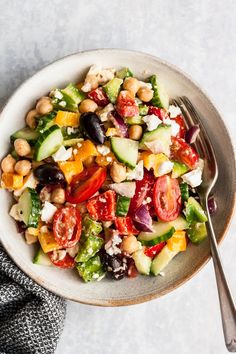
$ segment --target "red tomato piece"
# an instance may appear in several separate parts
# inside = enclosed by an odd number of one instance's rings
[[[199,156],[193,147],[192,147],[188,144],[182,139],[176,137],[172,137],[171,153],[172,153],[173,158],[187,165],[190,169],[194,169],[197,167],[199,160]]]
[[[139,232],[135,227],[131,218],[129,217],[117,217],[115,220],[115,224],[116,228],[119,233],[119,234],[124,235],[128,235],[132,234],[135,235],[139,234],[140,230]]]
[[[135,194],[131,201],[129,209],[129,215],[131,215],[132,216],[135,212],[141,205],[146,198],[149,197],[151,198],[151,202],[147,204],[150,208],[152,204],[152,190],[154,183],[155,182],[153,173],[150,171],[144,170],[144,176],[142,180],[140,180],[136,181],[136,185]]]
[[[181,194],[179,184],[177,179],[172,178],[167,175],[163,175],[165,176],[158,177],[155,183],[153,193],[153,198],[155,210],[157,215],[160,220],[165,221],[171,221],[176,219],[179,214],[181,210]]]
[[[164,246],[165,246],[166,242],[162,242],[158,244],[157,244],[154,246],[153,246],[146,248],[144,252],[146,256],[153,258],[155,256],[161,251]]]
[[[65,268],[69,269],[74,268],[75,264],[75,260],[67,253],[66,253],[64,258],[59,260],[55,254],[58,251],[54,251],[47,253],[52,263],[56,266],[61,268]]]
[[[55,239],[60,246],[67,248],[73,247],[79,240],[81,235],[81,216],[79,210],[72,206],[67,206],[62,208],[58,209],[54,215],[53,222],[53,232]]]
[[[109,100],[106,94],[101,87],[98,88],[93,90],[88,94],[88,98],[92,99],[98,106],[102,107],[106,106],[109,102]]]
[[[174,120],[180,127],[179,133],[175,136],[178,138],[182,138],[184,139],[186,131],[186,128],[183,116],[182,115],[178,115],[177,117],[171,119]]]
[[[133,96],[127,91],[121,91],[117,99],[117,102],[116,109],[119,115],[123,117],[131,117],[138,116],[139,114],[139,110],[138,105],[135,100]]]
[[[94,197],[87,201],[87,208],[89,213],[95,220],[106,221],[111,221],[115,219],[116,205],[116,193],[113,191],[109,190],[104,193]]]
[[[152,114],[156,115],[159,119],[163,120],[163,119],[168,117],[168,114],[166,110],[162,108],[160,108],[153,106],[149,106],[148,113],[148,115],[152,115]]]
[[[86,169],[80,174],[73,177],[71,182],[66,191],[66,200],[71,203],[74,204],[80,203],[87,200],[95,194],[102,186],[106,179],[106,169],[102,167],[97,166],[93,166],[87,169]]]

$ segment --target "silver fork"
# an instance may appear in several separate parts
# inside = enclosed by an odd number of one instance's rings
[[[208,198],[216,182],[218,175],[218,168],[215,154],[208,135],[204,127],[201,122],[201,118],[188,98],[183,96],[173,100],[173,104],[180,108],[185,118],[186,124],[188,128],[194,125],[200,125],[200,132],[195,143],[195,147],[198,152],[204,159],[203,183],[198,188],[198,193],[200,198],[201,204],[205,210],[208,216],[207,229],[210,242],[210,247],[214,265],[216,280],[218,291],[221,313],[222,322],[225,341],[226,346],[229,352],[236,352],[236,312],[234,303],[226,280],[219,254],[215,235],[208,207]]]

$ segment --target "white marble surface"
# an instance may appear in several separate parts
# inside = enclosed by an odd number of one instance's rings
[[[193,76],[215,101],[222,112],[235,144],[236,136],[235,110],[236,104],[236,43],[235,39],[236,23],[236,0],[187,0],[150,0],[145,2],[140,0],[119,1],[115,0],[41,0],[37,1],[1,0],[0,25],[0,99],[2,103],[22,81],[44,65],[67,54],[86,49],[107,47],[116,47],[140,50],[154,54],[175,64]],[[217,295],[212,265],[210,262],[197,276],[182,287],[167,296],[149,303],[123,308],[96,308],[69,302],[65,328],[56,352],[58,354],[80,353],[85,354],[135,354],[200,354],[227,354],[223,340]],[[236,218],[234,218],[227,236],[221,247],[221,254],[230,285],[236,298],[236,285],[235,268],[236,264],[235,241]]]

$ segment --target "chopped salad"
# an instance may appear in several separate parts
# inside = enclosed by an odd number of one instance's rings
[[[9,154],[1,161],[1,187],[12,192],[14,199],[10,214],[16,221],[19,231],[23,233],[27,244],[37,244],[37,250],[33,261],[36,265],[55,266],[61,268],[74,268],[85,282],[101,280],[105,275],[119,281],[123,276],[134,277],[138,275],[164,275],[163,271],[177,254],[185,251],[189,243],[200,244],[207,236],[206,225],[207,217],[200,203],[195,189],[202,181],[203,162],[191,144],[196,133],[187,131],[184,119],[179,108],[169,104],[169,97],[157,75],[153,75],[144,82],[135,77],[129,68],[119,70],[102,68],[95,65],[89,69],[84,81],[74,84],[70,83],[64,88],[55,88],[47,95],[38,100],[35,107],[25,116],[26,126],[10,135]]]

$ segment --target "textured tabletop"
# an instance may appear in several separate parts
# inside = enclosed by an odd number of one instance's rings
[[[141,50],[158,56],[176,65],[190,74],[205,89],[221,111],[235,144],[236,136],[236,42],[235,38],[236,28],[236,0],[150,0],[146,1],[136,0],[64,0],[38,1],[1,0],[0,25],[0,98],[2,103],[21,82],[44,65],[70,53],[93,48],[114,47]],[[162,298],[144,304],[121,308],[96,308],[69,302],[66,323],[56,354],[112,354],[223,354],[227,352],[224,346],[218,301],[212,263],[211,261],[196,277],[180,288]],[[227,236],[220,249],[227,276],[234,295],[236,298],[236,278],[235,274],[236,260],[236,218],[235,216]]]

